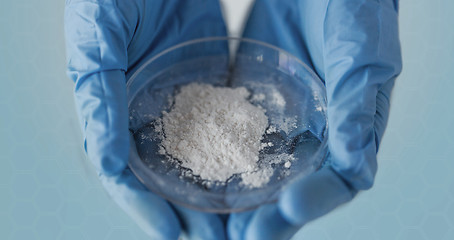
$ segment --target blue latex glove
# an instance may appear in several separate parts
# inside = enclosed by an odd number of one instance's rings
[[[288,239],[306,223],[329,212],[338,206],[351,200],[358,191],[367,189],[372,186],[377,167],[376,153],[386,125],[389,111],[389,99],[394,82],[401,70],[401,54],[398,34],[397,1],[389,0],[321,0],[317,1],[305,0],[261,0],[256,2],[244,32],[244,37],[256,39],[281,47],[301,59],[317,73],[325,82],[327,91],[329,132],[329,164],[317,172],[292,184],[281,195],[277,204],[270,204],[253,211],[231,215],[228,224],[228,233],[231,239]]]
[[[151,1],[133,0],[122,1],[108,0],[67,0],[65,14],[65,27],[68,61],[68,74],[75,83],[75,97],[78,112],[81,118],[85,140],[85,150],[96,168],[101,181],[108,193],[153,239],[177,239],[182,229],[192,239],[222,239],[225,235],[224,224],[218,215],[198,212],[171,205],[166,201],[147,190],[130,171],[127,166],[129,154],[138,154],[130,146],[126,89],[126,79],[146,60],[168,47],[190,39],[211,36],[226,36],[226,31],[218,2],[209,0],[187,0],[183,1],[155,0]]]

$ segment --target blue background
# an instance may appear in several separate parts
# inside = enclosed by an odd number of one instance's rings
[[[83,152],[81,135],[72,96],[73,83],[66,77],[63,26],[64,1],[50,0],[17,0],[1,2],[0,13],[0,161],[0,239],[148,239],[134,222],[111,201],[98,182],[95,172]],[[454,32],[454,0],[402,0],[400,6],[400,25],[404,64],[402,75],[398,79],[393,93],[390,120],[379,154],[379,168],[375,185],[371,190],[362,193],[350,203],[307,225],[293,239],[412,239],[454,239]]]

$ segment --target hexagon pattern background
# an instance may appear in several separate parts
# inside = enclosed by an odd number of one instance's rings
[[[16,0],[1,2],[0,13],[0,161],[0,239],[97,239],[148,239],[136,224],[111,201],[98,182],[95,172],[87,159],[81,146],[82,138],[72,96],[73,83],[66,77],[63,27],[64,1],[50,0]],[[454,0],[402,0],[400,4],[400,25],[404,64],[403,74],[398,78],[393,94],[389,124],[379,152],[379,169],[374,187],[370,190],[359,194],[352,202],[305,226],[293,239],[317,239],[347,240],[374,239],[379,240],[406,239],[449,240],[454,239],[454,19]]]

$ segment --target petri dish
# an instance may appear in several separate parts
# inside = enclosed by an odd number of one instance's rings
[[[129,167],[139,180],[151,191],[176,204],[202,211],[218,213],[228,213],[249,210],[277,200],[279,193],[289,184],[319,169],[327,157],[327,131],[326,96],[324,84],[317,75],[300,60],[280,48],[256,40],[225,37],[213,37],[193,40],[176,45],[163,51],[150,59],[137,69],[127,82],[127,89],[132,152],[129,162]],[[155,128],[158,120],[162,117],[162,112],[171,110],[173,97],[183,86],[194,82],[229,87],[245,87],[251,93],[250,102],[265,109],[270,125],[277,126],[277,130],[264,135],[264,142],[272,142],[273,146],[260,151],[259,163],[272,167],[272,172],[267,183],[257,187],[241,185],[241,174],[234,175],[226,182],[207,182],[192,174],[190,169],[182,168],[177,161],[169,161],[170,156],[159,153],[160,138],[156,136]],[[284,153],[293,157],[291,161],[273,161]]]

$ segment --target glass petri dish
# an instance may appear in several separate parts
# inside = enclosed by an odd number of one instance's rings
[[[266,203],[276,201],[282,189],[293,181],[308,175],[320,168],[327,155],[327,133],[326,96],[324,84],[315,73],[296,57],[279,48],[256,40],[225,37],[215,37],[194,40],[182,43],[167,49],[147,61],[128,79],[127,88],[131,138],[131,149],[137,150],[137,154],[132,154],[129,163],[130,169],[149,190],[176,204],[202,211],[218,213],[228,213],[249,210]],[[163,111],[169,111],[172,105],[172,98],[182,86],[195,82],[230,87],[245,87],[251,92],[251,96],[263,96],[268,99],[278,96],[277,101],[265,101],[261,98],[250,98],[251,103],[264,107],[270,124],[278,125],[278,130],[265,136],[265,141],[272,142],[274,146],[260,152],[259,162],[272,159],[282,153],[291,155],[293,159],[290,164],[285,161],[272,163],[272,175],[267,183],[259,187],[244,186],[241,182],[241,175],[234,175],[225,183],[214,182],[209,184],[196,176],[189,174],[191,170],[180,167],[176,161],[168,161],[169,157],[159,153],[160,141],[154,130],[156,122],[161,118]],[[275,107],[276,102],[280,104],[279,108]]]

